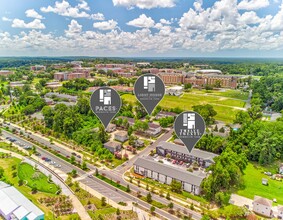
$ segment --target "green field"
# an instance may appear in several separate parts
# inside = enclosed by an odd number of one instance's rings
[[[255,195],[256,195],[267,198],[272,200],[275,198],[279,204],[283,205],[283,182],[282,182],[275,180],[270,179],[269,176],[266,175],[262,172],[267,171],[275,172],[274,171],[274,167],[270,168],[264,168],[260,166],[256,165],[255,167],[252,163],[249,163],[245,171],[244,172],[245,174],[243,178],[244,182],[244,184],[243,189],[240,190],[236,193],[247,198],[253,199]],[[269,186],[262,185],[262,178],[264,178],[268,179]],[[277,203],[273,203],[274,206]]]
[[[44,192],[55,194],[58,190],[58,187],[53,183],[49,183],[48,181],[48,177],[41,173],[41,172],[34,170],[34,167],[26,163],[21,163],[18,168],[18,177],[26,182],[27,180],[27,185],[32,188],[34,186],[36,186],[37,190]]]
[[[217,112],[216,119],[229,123],[233,122],[236,114],[239,110],[245,106],[245,102],[241,100],[236,99],[217,95],[219,93],[213,95],[202,93],[195,93],[197,94],[192,93],[184,93],[181,97],[171,96],[165,96],[159,105],[164,108],[172,108],[179,107],[185,110],[191,110],[193,105],[198,105],[211,104]],[[130,94],[123,94],[122,98],[130,102],[135,102],[136,100],[135,96]],[[229,92],[224,94],[227,96],[237,96]]]
[[[198,90],[194,89],[190,92],[200,94],[206,94],[214,96],[218,96],[230,98],[244,100],[244,101],[248,99],[249,92],[244,92],[236,90],[215,91],[215,90],[210,91],[204,90]]]

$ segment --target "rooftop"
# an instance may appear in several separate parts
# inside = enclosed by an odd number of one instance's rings
[[[202,181],[205,177],[194,174],[185,170],[180,169],[164,164],[155,161],[146,157],[140,157],[142,158],[138,158],[134,164],[135,165],[151,170],[152,170],[164,175],[169,176],[177,180],[184,182],[190,183],[197,186],[200,186]]]
[[[14,216],[15,216],[19,219],[21,219],[26,216],[35,216],[32,218],[27,218],[30,219],[34,219],[40,216],[42,216],[45,214],[28,199],[24,196],[14,187],[9,185],[2,182],[0,182],[0,210],[6,215],[10,214],[12,212]]]
[[[104,145],[111,148],[115,148],[120,146],[122,145],[118,142],[114,141],[110,141],[104,144]]]
[[[254,202],[256,202],[256,203],[270,207],[272,207],[272,201],[268,199],[258,196],[254,196]]]
[[[162,147],[162,148],[174,151],[185,154],[191,155],[195,157],[201,158],[205,160],[210,160],[219,155],[209,152],[194,148],[190,153],[186,147],[182,145],[170,143],[168,142],[163,141],[158,144],[158,147]]]

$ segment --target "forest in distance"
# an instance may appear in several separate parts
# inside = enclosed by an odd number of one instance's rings
[[[264,76],[276,73],[280,73],[283,74],[283,59],[277,58],[269,58],[265,59],[261,58],[213,58],[206,57],[176,58],[131,58],[109,57],[105,58],[101,57],[0,57],[0,69],[5,69],[21,67],[26,66],[28,69],[30,65],[50,65],[55,63],[53,62],[63,63],[70,62],[76,60],[81,60],[87,63],[89,61],[93,63],[93,65],[100,63],[120,63],[143,62],[150,62],[150,66],[146,67],[163,68],[185,69],[183,71],[189,71],[189,68],[184,68],[184,63],[189,63],[190,65],[194,65],[205,64],[209,66],[207,68],[222,70],[223,74],[240,75],[247,75]]]

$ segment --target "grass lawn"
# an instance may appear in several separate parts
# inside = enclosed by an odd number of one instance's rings
[[[244,181],[244,185],[243,189],[239,190],[237,194],[253,199],[255,195],[256,195],[267,198],[272,200],[272,199],[276,198],[278,203],[282,205],[283,205],[283,182],[271,179],[266,175],[262,172],[267,171],[274,172],[274,166],[273,166],[266,168],[262,167],[258,165],[254,166],[254,164],[250,163],[249,163],[244,173],[245,173],[244,178],[243,176]],[[262,185],[261,180],[262,182],[262,178],[264,178],[268,179],[269,186]],[[273,203],[274,206],[277,203]]]
[[[224,91],[208,90],[210,91],[202,90],[193,89],[191,92],[193,93],[202,94],[207,94],[211,95],[224,97],[237,99],[244,100],[244,101],[248,99],[248,96],[249,94],[250,93],[237,90],[229,90],[229,89]]]
[[[211,104],[217,112],[216,119],[219,120],[223,121],[227,123],[231,123],[234,119],[236,114],[239,110],[234,107],[243,108],[245,104],[245,101],[231,99],[226,97],[221,97],[197,94],[189,93],[184,93],[184,95],[180,97],[170,96],[166,95],[160,103],[160,106],[164,108],[168,108],[169,105],[171,109],[172,108],[179,107],[183,109],[184,110],[191,110],[193,105],[198,105]],[[130,94],[125,94],[121,97],[130,102],[135,102],[136,100],[135,96]],[[226,113],[229,112],[229,114]]]
[[[26,163],[21,163],[18,168],[18,177],[21,179],[25,181],[27,181],[27,185],[30,187],[36,186],[39,191],[55,194],[58,190],[58,187],[55,185],[57,184],[49,183],[48,181],[48,177],[41,173],[42,172],[36,171],[35,172],[34,167]]]

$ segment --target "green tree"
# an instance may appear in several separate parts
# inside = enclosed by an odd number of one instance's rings
[[[170,185],[171,186],[171,190],[172,192],[181,193],[182,191],[182,183],[174,179],[173,179]]]
[[[101,197],[101,206],[106,206],[106,198],[105,197]]]
[[[146,197],[146,201],[149,203],[150,203],[154,200],[152,200],[152,196],[151,193],[148,193]]]

